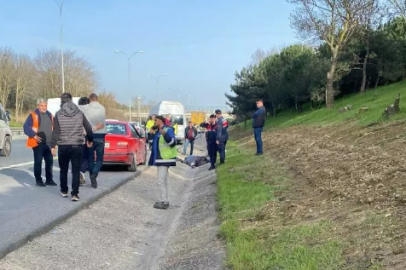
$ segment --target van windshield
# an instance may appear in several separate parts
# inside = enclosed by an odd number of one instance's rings
[[[184,125],[183,116],[184,115],[172,115],[172,124]]]

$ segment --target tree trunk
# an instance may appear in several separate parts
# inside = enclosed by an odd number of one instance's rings
[[[377,88],[379,83],[380,76],[379,73],[381,72],[379,72],[375,82],[374,88]]]
[[[272,112],[274,119],[276,116],[276,106],[273,100],[272,102],[271,100],[272,104]]]
[[[363,69],[362,82],[360,91],[361,93],[365,93],[367,77],[367,64],[369,56],[369,47],[367,44],[366,49],[366,54],[364,58],[363,65]]]
[[[334,79],[336,68],[338,56],[338,49],[335,49],[331,58],[331,64],[330,69],[327,74],[326,94],[326,107],[329,109],[333,107],[334,105]]]
[[[16,89],[15,104],[15,120],[17,120],[19,116],[19,82],[17,79],[16,85]]]

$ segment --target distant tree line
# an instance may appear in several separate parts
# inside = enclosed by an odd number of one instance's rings
[[[302,44],[291,45],[280,50],[274,49],[270,52],[259,50],[254,53],[252,63],[235,73],[235,82],[230,86],[232,94],[226,94],[229,105],[240,119],[247,119],[255,108],[255,100],[259,98],[263,99],[269,112],[275,117],[280,110],[293,109],[299,114],[302,110],[302,105],[309,102],[314,110],[324,105],[328,108],[333,108],[335,98],[358,92],[363,93],[369,89],[403,80],[406,76],[406,1],[390,0],[386,1],[370,0],[310,0],[287,0],[297,6],[291,17],[292,26],[304,41]],[[305,45],[307,41],[314,46]]]
[[[6,109],[10,111],[15,119],[20,121],[24,118],[27,111],[34,109],[37,98],[52,98],[59,97],[62,93],[61,68],[61,62],[60,51],[55,48],[51,48],[38,51],[34,57],[17,53],[10,48],[0,48],[0,102]],[[92,66],[84,57],[78,56],[75,51],[66,50],[64,53],[64,64],[65,92],[69,92],[74,96],[86,96],[98,89],[98,84],[95,72]],[[107,106],[107,113],[109,117],[122,118],[123,114],[121,110],[126,107],[117,102],[114,94],[104,91],[99,93],[101,96],[101,100],[106,102]]]

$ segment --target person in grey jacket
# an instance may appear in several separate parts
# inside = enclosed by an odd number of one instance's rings
[[[105,143],[105,137],[107,130],[105,125],[105,121],[106,115],[104,106],[99,103],[97,94],[93,93],[89,96],[90,103],[82,109],[86,117],[92,125],[94,142],[93,140],[93,146],[88,148],[88,166],[91,183],[93,188],[97,188],[97,178],[100,170],[103,164],[104,151]],[[95,154],[96,152],[96,161],[94,157]]]
[[[83,144],[85,139],[83,135],[83,128],[86,131],[88,143],[88,147],[92,147],[93,137],[93,133],[91,125],[77,105],[72,102],[72,96],[68,92],[61,95],[61,109],[57,112],[55,116],[51,144],[52,154],[55,155],[56,151],[55,147],[58,145],[58,158],[60,169],[60,185],[62,197],[68,197],[67,173],[68,175],[69,161],[72,165],[72,201],[78,201],[80,169],[82,160],[83,150]]]

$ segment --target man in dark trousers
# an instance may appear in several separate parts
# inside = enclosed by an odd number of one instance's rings
[[[216,131],[217,135],[216,140],[218,150],[220,157],[220,164],[224,164],[225,162],[225,150],[228,139],[229,138],[228,133],[228,121],[222,116],[222,112],[218,108],[215,112],[217,119],[217,126]]]
[[[40,98],[37,103],[37,109],[29,114],[24,124],[24,132],[28,137],[26,146],[33,149],[34,159],[34,174],[37,186],[44,187],[47,185],[52,186],[56,186],[56,184],[53,180],[53,157],[51,151],[51,142],[53,123],[54,119],[51,113],[47,109],[47,100]],[[42,172],[42,162],[43,158],[45,162],[45,174],[46,180],[44,185],[41,174]]]
[[[52,150],[52,154],[55,155],[56,151],[55,147],[58,145],[58,158],[60,169],[60,182],[61,194],[64,198],[68,196],[68,172],[69,164],[71,161],[72,167],[72,193],[71,191],[72,201],[78,201],[80,170],[83,152],[83,144],[85,140],[83,133],[83,128],[86,131],[88,147],[92,147],[93,139],[93,133],[92,128],[89,122],[77,105],[72,102],[72,96],[68,92],[61,95],[61,108],[55,115],[54,125],[51,144]]]
[[[261,134],[265,123],[266,115],[266,110],[263,104],[263,100],[259,99],[256,103],[258,109],[257,110],[254,114],[252,118],[253,118],[253,125],[254,135],[256,143],[257,148],[256,155],[258,156],[263,154],[263,147]]]
[[[216,168],[215,165],[217,157],[217,150],[216,135],[217,137],[216,130],[216,126],[217,128],[216,121],[216,115],[212,114],[207,122],[200,124],[201,127],[206,128],[206,138],[208,154],[210,159],[211,166],[210,166],[209,170],[212,170]]]
[[[184,136],[185,140],[183,151],[183,155],[186,155],[187,148],[190,143],[191,146],[190,155],[193,155],[194,143],[195,139],[197,135],[197,131],[192,122],[190,120],[189,122],[189,126],[185,128],[185,132]]]
[[[93,93],[89,96],[90,103],[82,109],[86,117],[91,124],[93,129],[93,135],[94,139],[93,146],[88,149],[88,168],[92,187],[97,189],[97,178],[103,164],[104,151],[105,143],[105,138],[107,131],[105,124],[106,113],[104,106],[99,103],[97,94]]]

